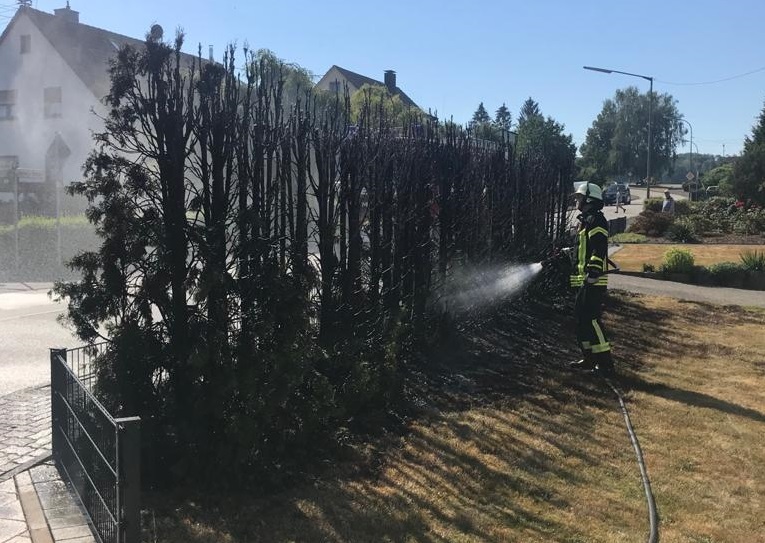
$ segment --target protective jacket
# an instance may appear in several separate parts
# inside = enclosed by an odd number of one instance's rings
[[[584,285],[586,275],[596,279],[593,286],[606,287],[608,277],[605,273],[607,269],[608,234],[608,223],[601,210],[597,210],[582,214],[578,217],[580,224],[577,240],[576,260],[575,273],[570,276],[571,287],[580,287]]]
[[[579,215],[580,227],[577,243],[577,259],[575,274],[571,275],[571,285],[578,288],[574,310],[576,323],[577,335],[585,360],[605,367],[612,366],[610,341],[601,321],[602,310],[606,295],[607,276],[608,223],[600,209]],[[589,275],[590,281],[585,280]]]

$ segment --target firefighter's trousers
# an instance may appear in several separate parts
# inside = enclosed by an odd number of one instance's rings
[[[610,356],[611,347],[601,321],[602,310],[607,290],[605,286],[590,285],[586,283],[579,289],[576,298],[574,312],[576,324],[577,340],[586,358],[604,356]],[[600,353],[610,353],[605,355]]]

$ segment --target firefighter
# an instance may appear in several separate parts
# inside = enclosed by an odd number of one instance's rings
[[[593,371],[605,375],[613,374],[613,363],[611,355],[611,347],[601,321],[602,308],[606,296],[607,280],[608,223],[602,212],[603,204],[602,189],[597,185],[586,181],[578,187],[574,195],[578,210],[582,213],[578,217],[580,224],[577,237],[576,258],[576,266],[570,278],[571,286],[578,288],[574,309],[577,338],[584,358],[570,364],[573,369]]]

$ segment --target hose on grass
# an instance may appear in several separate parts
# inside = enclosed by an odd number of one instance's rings
[[[648,543],[658,543],[659,539],[658,527],[659,523],[658,515],[655,501],[648,476],[641,448],[636,435],[632,426],[628,411],[622,396],[616,387],[612,384],[611,380],[606,378],[605,381],[616,395],[618,399],[625,421],[627,429],[637,460],[641,475],[647,503],[649,516],[649,530]]]

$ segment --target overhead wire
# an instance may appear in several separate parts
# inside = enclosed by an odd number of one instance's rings
[[[765,67],[762,67],[751,71],[736,75],[716,80],[689,83],[687,82],[673,82],[656,79],[653,79],[657,82],[668,85],[685,86],[694,86],[709,85],[729,81],[747,76],[764,71],[765,71]]]

